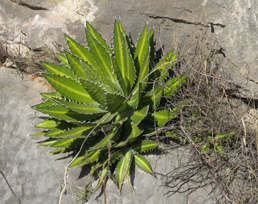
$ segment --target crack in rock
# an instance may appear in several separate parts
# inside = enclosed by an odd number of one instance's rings
[[[213,30],[214,30],[213,28],[216,26],[218,26],[222,28],[226,27],[225,26],[225,25],[217,23],[208,22],[208,25],[202,24],[204,23],[197,22],[193,22],[182,19],[174,18],[163,16],[159,16],[148,14],[147,15],[148,17],[156,19],[161,19],[170,20],[176,23],[188,24],[193,25],[197,25],[205,27],[212,27]]]
[[[49,9],[42,7],[37,6],[26,3],[21,0],[10,0],[10,1],[19,5],[22,6],[26,7],[32,10],[49,10]]]

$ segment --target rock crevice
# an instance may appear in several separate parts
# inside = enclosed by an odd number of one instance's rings
[[[187,24],[200,26],[205,27],[209,27],[209,25],[206,25],[199,22],[194,22],[188,21],[184,19],[175,18],[164,16],[159,16],[151,14],[144,14],[146,15],[150,18],[157,19],[163,19],[173,21],[175,23]]]
[[[32,10],[38,10],[45,11],[43,10],[49,11],[49,9],[47,8],[42,7],[33,5],[31,4],[29,4],[21,0],[10,0],[10,1],[19,5],[22,6],[26,7]]]

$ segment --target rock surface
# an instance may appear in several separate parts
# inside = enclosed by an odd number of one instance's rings
[[[9,45],[15,45],[24,44],[24,46],[30,49],[38,49],[47,45],[51,48],[54,48],[52,43],[64,43],[63,33],[67,33],[67,34],[82,40],[83,38],[82,25],[84,25],[86,20],[91,21],[95,19],[94,13],[95,13],[97,9],[94,5],[92,0],[81,0],[83,1],[65,0],[58,1],[54,0],[49,1],[35,0],[4,0],[0,2],[0,19],[2,40],[12,43]],[[21,50],[21,54],[25,54],[26,50]]]
[[[102,0],[95,4],[99,8],[95,15],[99,16],[93,22],[110,40],[114,17],[120,17],[127,30],[131,32],[133,39],[137,38],[145,22],[148,22],[150,26],[154,26],[158,48],[164,44],[166,52],[171,48],[175,48],[183,55],[187,53],[199,55],[195,52],[197,42],[202,42],[202,44],[197,44],[197,46],[203,46],[212,50],[213,54],[220,55],[221,58],[219,67],[215,67],[216,73],[228,82],[232,82],[239,87],[233,90],[234,94],[246,98],[258,98],[258,23],[257,16],[258,2],[254,0],[243,1],[239,0],[233,0],[227,1],[219,0],[201,0],[189,1],[185,0],[175,1],[153,1],[145,0],[138,2],[130,3],[126,1],[122,3],[115,1],[104,5]]]
[[[166,51],[172,48],[177,49],[181,55],[188,54],[187,59],[192,55],[199,55],[196,52],[196,45],[206,47],[212,55],[217,55],[220,59],[220,63],[213,69],[218,69],[216,73],[228,82],[233,82],[237,88],[227,87],[236,95],[247,98],[254,98],[258,99],[258,76],[257,72],[258,48],[258,32],[257,13],[258,3],[254,0],[231,0],[227,1],[217,0],[197,0],[193,1],[183,0],[172,1],[164,0],[158,2],[150,0],[134,1],[118,0],[83,0],[79,1],[67,0],[56,1],[7,0],[1,0],[0,5],[0,40],[8,54],[14,58],[29,57],[36,61],[43,57],[38,54],[46,49],[59,49],[65,45],[64,32],[75,38],[80,42],[85,43],[83,26],[86,20],[91,22],[111,43],[114,18],[121,18],[125,28],[131,35],[134,40],[136,40],[145,22],[154,27],[157,41],[157,48],[164,45],[164,50]]]
[[[198,204],[202,203],[209,204],[213,204],[217,203],[210,186],[200,188],[197,186],[204,182],[200,177],[202,169],[198,169],[198,165],[194,165],[195,162],[186,149],[182,148],[180,149],[176,149],[165,155],[152,155],[146,157],[151,164],[154,172],[155,172],[157,177],[156,179],[151,175],[144,172],[136,166],[135,171],[133,171],[133,176],[129,179],[133,182],[132,190],[130,187],[128,181],[124,182],[121,194],[116,186],[110,179],[107,183],[106,190],[106,202],[109,204],[113,203],[122,204],[143,204],[147,203],[154,204],[158,203],[161,204],[181,204],[185,203]],[[99,194],[100,190],[86,203],[91,204],[105,203],[105,198],[103,194]]]
[[[0,169],[5,175],[12,188],[22,204],[45,203],[58,203],[61,184],[64,174],[64,168],[71,157],[62,159],[61,158],[67,155],[52,155],[49,153],[50,149],[46,147],[40,146],[37,143],[45,138],[37,137],[29,137],[29,135],[40,131],[33,126],[42,120],[38,117],[43,115],[30,108],[30,105],[35,105],[41,101],[40,92],[46,92],[47,88],[37,81],[31,81],[29,77],[25,75],[22,78],[15,69],[7,69],[0,66],[0,105],[1,109],[0,114]],[[78,191],[77,186],[84,186],[87,180],[83,179],[78,180],[82,168],[73,168],[69,174],[69,182],[72,188],[68,189],[68,193],[63,198],[65,204],[70,204],[75,203],[79,199],[74,195]],[[0,204],[6,204],[17,203],[15,198],[8,187],[1,174],[0,177]]]
[[[228,1],[218,0],[207,1],[206,5],[207,19],[215,25],[224,25],[222,26],[218,26],[214,31],[219,44],[222,47],[226,57],[222,66],[221,70],[227,78],[235,82],[240,87],[235,91],[237,95],[247,98],[253,98],[258,99],[258,27],[258,1],[254,0],[241,1],[231,0]]]

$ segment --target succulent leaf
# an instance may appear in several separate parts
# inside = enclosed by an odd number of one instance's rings
[[[49,119],[51,120],[46,120],[35,125],[35,127],[47,129],[51,129],[57,127],[60,123],[60,121],[53,119]]]
[[[59,140],[57,139],[50,138],[42,142],[40,142],[40,145],[45,146],[49,146],[53,144]]]
[[[37,136],[44,135],[49,131],[43,131],[41,132],[35,133],[33,134],[28,135],[30,136]]]
[[[175,77],[167,81],[164,88],[164,95],[170,97],[168,96],[173,96],[180,87],[180,86],[186,82],[186,78],[185,75],[183,75],[181,76]]]
[[[96,150],[94,151],[93,151],[87,154],[85,158],[86,160],[86,164],[88,164],[96,161],[100,158],[99,157],[101,150]]]
[[[114,118],[118,115],[118,113],[114,113],[112,114],[109,112],[107,113],[94,123],[99,124],[105,124],[111,122],[113,119]]]
[[[121,20],[118,20],[119,27],[121,31],[125,37],[128,47],[132,56],[134,55],[134,47],[131,40],[125,30],[121,22]]]
[[[108,111],[104,109],[99,105],[85,104],[82,104],[74,102],[70,102],[65,100],[59,99],[54,99],[54,101],[73,111],[84,114],[96,114],[96,116],[99,116],[98,112],[99,113],[105,113]]]
[[[120,85],[121,89],[119,91],[120,94],[126,96],[128,96],[128,91],[129,87],[128,86],[125,82],[125,80],[124,80],[121,72],[119,67],[118,66],[116,61],[114,57],[111,57],[112,62],[115,75],[117,76],[117,79]]]
[[[100,72],[96,71],[97,70],[86,62],[82,61],[81,62],[82,66],[87,73],[88,77],[88,81],[94,82],[95,84],[104,88],[106,92],[112,93],[117,92],[118,88],[119,89],[115,84],[109,82],[111,81],[107,80],[101,71]]]
[[[124,59],[125,71],[121,73],[124,73],[124,75],[123,77],[128,88],[128,90],[131,90],[135,81],[135,75],[136,69],[134,65],[134,62],[127,43],[126,42],[125,38],[123,38],[123,49]]]
[[[115,126],[104,138],[95,145],[92,149],[98,149],[104,147],[106,147],[109,143],[112,144],[116,139],[117,133],[119,129],[119,126]]]
[[[122,124],[126,121],[127,121],[130,116],[131,114],[132,116],[132,110],[131,110],[128,108],[126,108],[125,111],[121,111],[116,117],[115,120],[115,124]]]
[[[135,123],[136,127],[146,116],[148,112],[149,108],[149,106],[147,106],[139,110],[135,111],[131,117],[131,120]]]
[[[146,86],[146,83],[148,79],[147,76],[149,73],[149,51],[147,51],[144,57],[143,63],[142,64],[140,68],[138,80],[137,85],[140,84],[140,91],[143,91]]]
[[[93,67],[98,68],[98,65],[93,57],[91,52],[86,48],[77,42],[67,35],[65,35],[69,48],[72,54],[73,54],[81,58],[85,61],[86,61],[93,66]]]
[[[60,94],[61,93],[55,92],[50,92],[48,93],[43,93],[39,94],[46,98],[49,99],[53,98],[57,99],[61,99],[62,98]]]
[[[116,20],[115,19],[114,28],[114,51],[116,60],[119,67],[122,73],[124,74],[125,70],[124,61],[123,56],[124,58],[123,49],[123,43],[122,45],[123,40],[123,36],[118,25]]]
[[[90,96],[84,88],[80,84],[73,80],[65,77],[55,75],[47,74],[42,74],[44,77],[55,89],[57,91],[62,95],[65,97],[70,99],[73,100],[84,103],[96,104],[96,103]]]
[[[68,68],[61,65],[57,65],[52,63],[46,62],[40,61],[42,62],[40,62],[43,67],[51,74],[54,74],[67,77],[68,78],[76,79],[76,76],[71,69]]]
[[[125,103],[123,107],[121,106],[125,100],[125,98],[123,96],[109,93],[106,93],[105,95],[108,108],[108,109],[112,114],[115,111],[119,111],[119,109],[123,108],[127,105]]]
[[[55,136],[55,138],[74,138],[85,137],[85,133],[86,135],[91,129],[95,127],[95,125],[89,124],[87,126],[77,127],[63,132]]]
[[[135,122],[131,122],[131,123],[125,127],[125,131],[123,131],[124,133],[123,141],[121,141],[114,147],[122,147],[126,145],[130,142],[131,142],[131,143],[135,141],[135,138],[136,140],[138,136],[142,134],[143,130],[142,130],[137,126],[133,123]]]
[[[131,132],[128,138],[127,139],[128,143],[130,141],[134,141],[135,138],[142,134],[143,130],[142,130],[137,126],[134,124],[134,122],[131,123],[131,128],[132,128]]]
[[[99,169],[98,168],[107,164],[108,164],[108,160],[110,163],[111,164],[113,164],[118,160],[123,157],[124,150],[122,150],[124,149],[121,149],[117,150],[113,152],[112,153],[109,159],[108,156],[108,152],[106,152],[106,154],[102,157],[100,159],[97,164],[96,163],[95,169]],[[125,150],[126,152],[128,149]]]
[[[95,188],[94,188],[92,193],[96,192],[102,185],[106,179],[108,171],[108,170],[107,166],[105,169],[104,167],[100,173],[100,175],[98,181],[98,182]]]
[[[149,33],[149,38],[150,54],[150,63],[151,61],[150,66],[150,71],[151,69],[151,68],[155,65],[151,63],[154,63],[155,57],[155,49],[154,34],[154,29],[152,28]]]
[[[84,121],[92,118],[92,116],[90,115],[86,115],[80,114],[76,112],[72,111],[67,108],[64,107],[60,105],[56,105],[52,106],[48,106],[36,107],[34,106],[36,109],[44,113],[49,114],[49,115],[57,118],[62,120],[73,121]]]
[[[168,71],[171,66],[172,68],[175,63],[175,61],[177,54],[176,52],[175,54],[173,49],[167,53],[162,57],[164,58],[160,60],[153,69],[153,70],[158,69],[156,73],[155,71],[154,74],[149,78],[154,79],[160,77],[159,81],[162,82],[163,82],[167,75],[168,75]]]
[[[59,139],[54,143],[49,146],[53,147],[70,147],[72,143],[77,139],[75,138],[70,138],[68,139]]]
[[[140,153],[152,150],[156,148],[159,144],[159,143],[152,141],[148,140],[145,140],[141,141],[137,143],[132,146],[132,150]]]
[[[56,128],[52,129],[53,130],[47,132],[44,136],[49,137],[53,137],[65,131],[65,130],[59,128]]]
[[[115,21],[114,28],[114,49],[116,61],[120,69],[123,79],[125,83],[126,88],[127,88],[126,92],[128,92],[131,88],[134,82],[135,76],[135,71],[134,64],[133,60],[129,51],[128,45],[126,41],[125,37],[121,31],[117,21]]]
[[[92,99],[96,101],[98,103],[105,107],[106,107],[106,102],[107,104],[105,94],[106,92],[100,87],[95,83],[90,81],[81,79],[80,81],[82,85],[87,91]]]
[[[151,167],[149,163],[142,155],[136,154],[134,156],[135,163],[143,170],[147,172],[152,174],[153,173]]]
[[[132,154],[131,150],[128,150],[123,158],[118,162],[116,170],[116,174],[117,184],[120,190],[121,190],[122,184],[124,180],[125,176],[127,176],[129,173],[131,165],[132,159],[133,154]]]
[[[47,99],[47,100],[39,104],[32,106],[31,107],[35,109],[38,109],[40,107],[51,106],[58,105],[55,101]]]
[[[86,23],[86,27],[87,29],[96,40],[111,54],[112,54],[112,50],[110,48],[107,44],[105,40],[104,40],[99,32],[87,21]]]
[[[86,28],[86,35],[89,48],[100,68],[103,73],[102,75],[109,81],[115,85],[117,86],[118,90],[121,90],[120,85],[114,72],[113,66],[110,54],[106,51],[106,50],[90,33]]]
[[[164,109],[165,110],[160,110],[155,112],[154,114],[153,112],[153,115],[155,118],[159,127],[163,126],[166,123],[170,120],[174,118],[175,118],[175,114],[172,112],[168,110]]]
[[[67,130],[76,127],[73,124],[65,122],[66,121],[61,120],[57,127],[56,127],[49,131],[43,136],[48,137],[53,137]]]
[[[84,151],[83,153],[82,153],[76,158],[74,160],[69,166],[70,167],[72,167],[80,165],[85,165],[86,163],[85,156],[86,158],[85,153]]]
[[[85,73],[84,69],[83,69],[79,58],[72,54],[66,51],[65,52],[66,56],[69,64],[71,68],[77,76],[77,77],[81,78],[86,79],[88,78],[86,74]]]
[[[65,151],[65,148],[58,148],[49,152],[50,153],[55,154],[60,153]]]
[[[144,63],[144,58],[146,58],[147,51],[148,53],[149,51],[149,39],[147,30],[147,26],[146,24],[141,34],[137,44],[136,47],[134,58],[137,61],[135,62],[139,65],[140,69]]]
[[[141,104],[150,104],[150,103],[154,105],[154,107],[158,107],[157,106],[160,102],[161,99],[163,95],[163,85],[158,84],[154,87],[152,87],[150,91],[142,97]]]
[[[139,93],[139,87],[138,85],[135,89],[135,90],[132,91],[131,96],[127,103],[129,103],[127,104],[135,109],[137,109],[139,102],[139,96],[140,98]]]
[[[65,55],[58,53],[56,53],[57,56],[63,66],[68,66],[68,62]]]

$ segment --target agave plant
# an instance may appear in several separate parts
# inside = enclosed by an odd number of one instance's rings
[[[173,96],[184,79],[185,75],[167,79],[169,69],[171,69],[176,58],[176,53],[172,50],[165,55],[162,60],[155,64],[153,28],[149,33],[146,24],[135,47],[124,29],[120,21],[115,21],[114,28],[113,48],[109,47],[106,42],[91,24],[87,22],[85,32],[86,32],[87,48],[65,34],[70,51],[64,51],[64,54],[57,54],[61,64],[55,64],[48,62],[40,62],[47,72],[42,74],[55,90],[56,92],[42,93],[43,102],[31,107],[37,110],[49,115],[49,119],[34,125],[45,130],[32,135],[43,135],[49,138],[40,144],[56,148],[50,153],[56,153],[73,151],[79,153],[71,162],[70,167],[90,164],[92,169],[91,174],[97,171],[100,176],[98,184],[94,191],[101,186],[108,175],[114,179],[120,190],[125,177],[129,175],[131,166],[134,163],[148,173],[153,173],[150,165],[141,153],[155,149],[159,144],[150,137],[155,130],[175,117],[177,109],[160,109],[160,102],[163,96]]]

